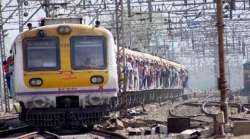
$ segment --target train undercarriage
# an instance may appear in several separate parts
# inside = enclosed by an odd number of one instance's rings
[[[118,97],[114,97],[110,99],[110,105],[104,105],[88,106],[84,108],[79,107],[75,101],[70,101],[72,102],[67,104],[65,103],[59,103],[56,108],[43,108],[25,109],[24,104],[20,103],[21,107],[20,120],[24,121],[33,126],[41,128],[71,128],[88,127],[92,127],[97,124],[100,123],[108,117],[111,111],[117,111],[121,109],[124,100],[123,96],[119,95]],[[152,89],[154,90],[135,91],[127,92],[127,107],[130,108],[141,105],[145,104],[154,103],[165,101],[169,99],[174,99],[182,96],[184,91],[183,89]]]

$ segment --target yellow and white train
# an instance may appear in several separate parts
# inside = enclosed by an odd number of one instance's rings
[[[98,114],[98,112],[103,112],[103,107],[96,107],[85,110],[80,110],[86,106],[101,105],[106,104],[109,98],[117,95],[118,86],[117,77],[117,66],[115,57],[115,46],[112,34],[107,30],[101,27],[96,27],[78,24],[58,24],[39,27],[22,33],[16,38],[12,48],[14,60],[14,71],[13,75],[14,79],[14,86],[17,100],[21,102],[22,110],[21,119],[27,121],[34,120],[36,115],[42,115],[44,112],[38,113],[39,108],[47,109],[51,112],[46,115],[49,115],[53,111],[58,113],[60,118],[63,109],[75,108],[76,114],[80,118],[86,116],[82,113],[87,113],[92,110]],[[89,115],[86,117],[95,117],[90,115]],[[59,108],[51,110],[52,108]]]
[[[100,121],[101,117],[105,116],[108,112],[109,98],[117,96],[118,90],[118,82],[116,56],[116,46],[111,32],[102,27],[97,27],[88,25],[64,23],[62,24],[46,25],[28,30],[18,35],[13,44],[12,48],[12,52],[14,60],[14,69],[13,76],[16,99],[20,102],[21,110],[20,119],[35,125],[40,126],[52,127],[57,126],[68,126],[61,123],[70,123],[74,126],[92,125]],[[129,51],[125,52],[135,56],[138,52]],[[152,58],[152,56],[148,56],[148,59]],[[156,61],[158,60],[153,56]]]

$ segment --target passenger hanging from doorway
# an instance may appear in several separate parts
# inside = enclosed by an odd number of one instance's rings
[[[131,90],[130,91],[132,90],[133,82],[133,70],[132,63],[132,59],[133,58],[129,57],[126,63],[126,71],[128,79],[127,82],[127,90]]]
[[[5,59],[3,62],[3,67],[5,75],[6,82],[7,84],[7,88],[9,95],[10,98],[14,97],[13,96],[12,92],[11,91],[11,84],[10,86],[11,82],[11,79],[10,78],[11,74],[9,70],[9,66],[7,61]]]
[[[12,76],[14,72],[14,59],[12,54],[12,50],[10,50],[10,55],[7,59],[8,66],[10,75],[10,92],[11,96],[10,94],[11,97],[15,97],[14,86],[14,81],[13,77],[15,76]]]

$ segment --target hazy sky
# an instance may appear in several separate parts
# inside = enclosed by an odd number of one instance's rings
[[[15,38],[18,34],[19,33],[18,28],[18,15],[17,11],[9,21],[10,22],[12,23],[6,23],[3,28],[8,30],[8,35],[5,39],[6,43],[6,47],[8,51],[9,50],[12,43]],[[37,21],[44,17],[45,15],[43,11],[44,10],[40,10],[36,13],[38,14],[35,14],[31,20],[33,21]],[[29,14],[28,15],[27,17],[23,16],[25,22],[29,16],[33,14],[32,13],[37,9],[32,9],[30,10],[23,11]],[[3,14],[3,18],[5,18],[9,17],[12,12],[12,11],[10,12],[4,12]],[[4,5],[10,0],[1,0],[3,5]],[[16,1],[14,0],[11,4],[11,5],[15,5],[17,3],[15,3]],[[34,26],[37,26],[38,23],[37,22],[33,22]],[[13,23],[14,22],[16,23]],[[26,26],[25,27],[26,29]]]

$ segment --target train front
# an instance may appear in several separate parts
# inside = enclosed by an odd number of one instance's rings
[[[14,83],[17,100],[20,102],[21,110],[20,119],[36,126],[41,127],[63,127],[67,126],[71,127],[88,126],[100,122],[100,119],[108,113],[109,98],[117,95],[118,86],[117,79],[117,71],[115,55],[115,47],[112,34],[104,28],[78,24],[60,24],[58,25],[51,25],[35,28],[27,31],[19,35],[15,41],[14,48]]]

